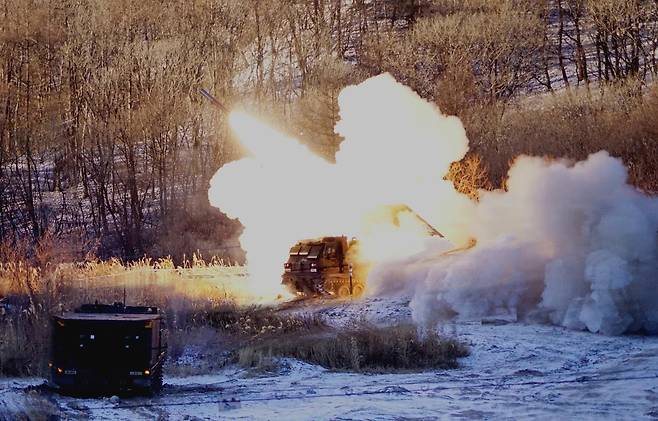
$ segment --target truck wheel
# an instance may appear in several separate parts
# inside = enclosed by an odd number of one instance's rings
[[[364,291],[364,289],[363,285],[358,284],[353,286],[353,296],[357,297],[362,295]]]
[[[337,295],[341,298],[346,298],[350,296],[350,289],[348,285],[343,285],[338,288]]]

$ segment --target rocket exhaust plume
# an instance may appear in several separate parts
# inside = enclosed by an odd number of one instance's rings
[[[370,278],[380,289],[405,288],[413,294],[412,307],[416,321],[429,324],[446,315],[473,317],[501,314],[550,322],[570,328],[610,334],[638,331],[658,333],[657,247],[658,201],[644,195],[626,183],[627,174],[622,162],[600,151],[581,163],[549,162],[539,158],[519,157],[509,172],[508,191],[483,192],[470,225],[479,244],[466,253],[450,256],[439,256],[427,252],[405,260],[380,265]],[[406,283],[401,286],[395,274],[403,270]]]
[[[359,237],[361,254],[373,262],[424,250],[423,242],[429,235],[420,222],[403,216],[397,225],[373,216],[381,206],[407,204],[445,234],[453,235],[457,242],[460,238],[458,216],[461,209],[472,207],[468,199],[457,194],[443,177],[451,162],[461,159],[467,151],[467,139],[459,119],[442,115],[436,107],[422,100],[408,88],[399,84],[389,75],[385,74],[343,90],[339,97],[341,119],[335,130],[344,138],[334,164],[317,156],[295,139],[287,137],[244,112],[232,112],[229,119],[231,127],[251,155],[222,167],[212,179],[209,197],[211,203],[232,217],[239,218],[245,229],[240,241],[246,252],[250,281],[249,289],[260,296],[271,297],[281,293],[280,276],[289,248],[300,239],[337,235]],[[437,206],[437,199],[455,204]]]
[[[280,292],[280,275],[289,247],[300,239],[343,234],[361,239],[360,256],[374,265],[367,282],[370,294],[410,293],[414,321],[430,326],[444,317],[477,317],[502,313],[610,335],[639,330],[658,332],[657,244],[658,200],[644,195],[626,183],[626,170],[621,162],[602,151],[579,163],[519,157],[510,171],[506,191],[481,192],[478,204],[455,191],[452,183],[443,179],[451,163],[464,158],[469,146],[460,120],[446,115],[386,74],[344,89],[339,96],[340,120],[334,130],[344,138],[333,164],[318,157],[296,140],[278,133],[247,114],[235,112],[230,117],[231,126],[251,155],[222,167],[211,181],[210,202],[246,226],[240,242],[247,253],[250,289],[261,296],[274,296]],[[416,219],[400,217],[395,224],[383,217],[380,209],[397,204],[406,204],[441,232],[446,238],[431,237]],[[468,250],[447,252],[466,243],[475,237],[478,246]]]

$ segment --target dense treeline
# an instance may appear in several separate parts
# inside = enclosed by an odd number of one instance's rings
[[[656,127],[649,113],[658,111],[655,95],[643,87],[658,73],[658,3],[640,0],[466,0],[142,0],[3,0],[0,4],[0,214],[0,238],[7,240],[71,234],[98,241],[98,253],[133,258],[146,254],[179,256],[196,250],[240,260],[235,238],[241,227],[207,205],[208,180],[219,167],[242,153],[226,127],[223,112],[211,109],[197,93],[200,86],[209,89],[228,105],[242,103],[272,117],[282,128],[295,133],[319,153],[331,160],[341,140],[332,132],[337,113],[336,99],[341,87],[386,70],[424,96],[464,120],[475,149],[469,161],[454,171],[459,177],[472,178],[480,186],[500,186],[509,160],[521,152],[579,158],[602,146],[627,160],[633,182],[646,189],[656,190]],[[557,91],[561,97],[532,101],[520,99],[531,93]]]

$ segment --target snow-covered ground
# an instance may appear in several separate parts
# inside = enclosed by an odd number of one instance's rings
[[[277,374],[258,374],[232,366],[214,374],[191,377],[167,378],[163,394],[156,398],[126,398],[78,399],[60,396],[44,389],[27,387],[41,383],[39,379],[0,381],[0,419],[12,419],[18,414],[35,408],[71,419],[134,420],[145,419],[300,419],[441,419],[452,418],[475,419],[658,419],[658,338],[639,336],[609,337],[548,326],[517,324],[484,324],[479,321],[462,321],[444,327],[445,331],[456,335],[471,345],[471,355],[462,360],[460,369],[398,374],[360,374],[332,372],[293,360],[284,360]],[[405,300],[370,299],[360,303],[319,303],[316,310],[340,325],[356,317],[381,323],[407,319],[409,313]]]

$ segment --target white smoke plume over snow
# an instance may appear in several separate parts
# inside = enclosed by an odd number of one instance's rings
[[[411,293],[414,320],[428,326],[445,317],[476,317],[503,314],[608,334],[643,330],[658,334],[658,199],[647,196],[627,184],[627,171],[621,162],[602,151],[581,162],[553,161],[530,157],[519,157],[509,172],[506,191],[482,192],[478,204],[459,194],[444,177],[451,162],[460,160],[468,150],[468,142],[460,120],[447,116],[386,74],[344,89],[339,98],[340,118],[335,131],[345,138],[333,165],[313,155],[307,148],[243,114],[231,115],[232,126],[253,156],[223,166],[211,181],[210,202],[246,225],[241,242],[246,251],[253,289],[277,291],[281,270],[290,246],[300,239],[342,234],[358,236],[364,245],[378,246],[377,262],[368,279],[369,294]],[[421,237],[393,230],[392,235],[374,235],[363,220],[377,205],[407,204],[444,234],[446,239]],[[478,240],[475,248],[450,251],[472,238]]]
[[[555,324],[612,335],[641,330],[658,334],[658,200],[644,195],[628,184],[626,170],[622,163],[605,152],[600,152],[579,163],[553,162],[531,157],[519,157],[509,172],[506,191],[483,192],[470,226],[478,243],[476,247],[463,253],[445,255],[429,252],[401,261],[382,264],[373,271],[370,279],[380,291],[402,284],[415,295],[411,304],[417,322],[428,324],[447,316],[477,317],[500,314],[534,318],[544,317]]]

